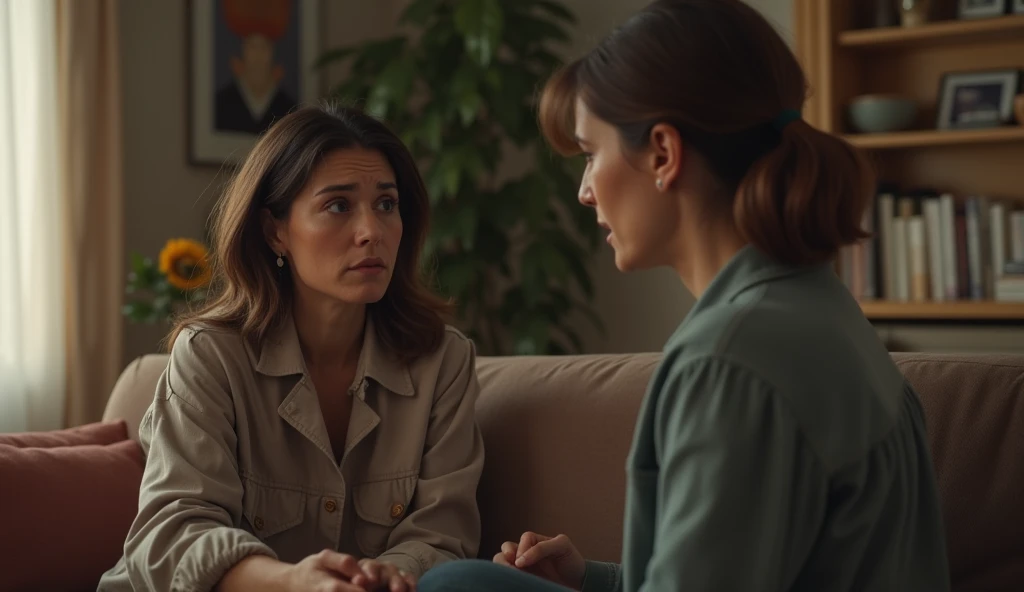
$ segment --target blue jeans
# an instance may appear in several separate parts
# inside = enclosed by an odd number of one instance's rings
[[[483,560],[467,559],[444,563],[427,571],[417,584],[417,592],[566,592],[568,589],[522,571]]]

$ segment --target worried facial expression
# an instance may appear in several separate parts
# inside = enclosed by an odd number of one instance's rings
[[[399,209],[399,196],[395,174],[384,155],[377,151],[360,148],[349,148],[328,153],[316,167],[292,204],[288,216],[281,220],[271,219],[270,246],[287,257],[296,286],[345,303],[362,304],[376,302],[384,296],[393,274],[403,230]]]

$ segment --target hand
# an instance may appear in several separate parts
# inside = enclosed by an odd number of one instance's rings
[[[289,567],[285,579],[285,589],[300,592],[364,592],[363,588],[351,582],[352,578],[362,574],[357,560],[350,555],[339,553],[326,549],[319,553],[309,556],[298,563]]]
[[[559,535],[553,538],[527,531],[521,537],[519,542],[507,542],[503,544],[499,553],[494,556],[493,562],[526,571],[559,585],[577,590],[582,587],[586,569],[586,564],[584,559],[566,535]]]
[[[368,591],[386,589],[392,592],[415,592],[416,586],[416,578],[393,565],[385,562],[379,562],[373,559],[363,559],[358,562],[361,572],[352,578],[352,584],[359,586]]]

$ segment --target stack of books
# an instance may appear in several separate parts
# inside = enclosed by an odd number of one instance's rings
[[[982,196],[955,197],[951,194],[916,194],[902,195],[887,191],[879,194],[865,216],[864,227],[872,236],[840,253],[840,274],[853,294],[861,300],[920,301],[989,300],[1024,303],[1024,215],[1023,202],[997,200]]]
[[[995,283],[995,300],[1007,302],[1024,302],[1024,259],[1015,261],[1007,262],[1004,267],[1002,276],[997,279]]]

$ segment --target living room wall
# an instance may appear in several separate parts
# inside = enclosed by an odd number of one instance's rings
[[[186,2],[142,2],[123,0],[119,3],[124,114],[125,222],[125,253],[138,252],[155,257],[168,238],[181,237],[203,238],[208,217],[227,175],[217,168],[189,165],[186,159]],[[396,2],[323,2],[325,46],[331,46],[386,34],[397,6]],[[135,325],[126,322],[124,328],[124,359],[126,363],[136,357],[156,350],[167,329],[164,325]],[[328,72],[328,81],[335,74]]]
[[[185,159],[186,38],[184,2],[138,2],[123,0],[120,4],[124,115],[126,252],[136,251],[155,256],[169,237],[203,237],[206,220],[227,176],[216,168],[190,166]],[[589,352],[629,352],[658,350],[692,305],[693,299],[671,271],[661,270],[621,275],[614,267],[611,251],[604,247],[593,263],[597,311],[606,323],[606,337],[583,329],[585,344]],[[945,327],[882,325],[879,332],[898,349],[924,351],[1024,351],[1024,330],[1001,327]],[[325,2],[325,44],[330,46],[386,34],[407,0],[391,0],[379,2]],[[648,0],[564,0],[581,18],[570,55],[586,50],[621,21],[646,4]],[[125,361],[155,350],[167,328],[159,326],[125,324]],[[792,40],[792,0],[747,0],[772,20],[787,39]]]

